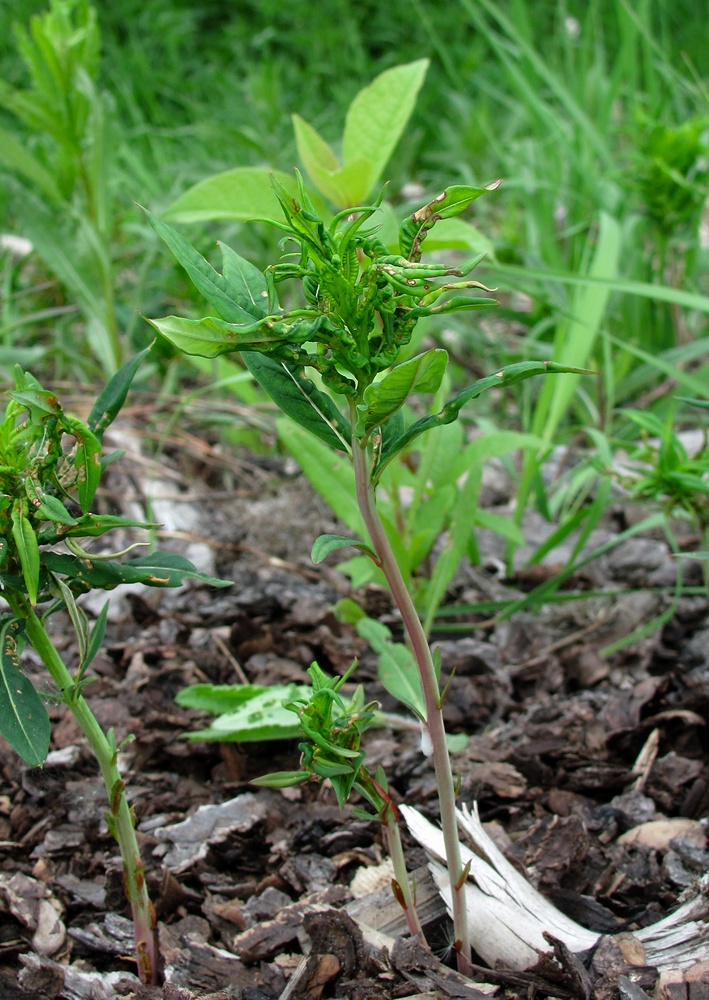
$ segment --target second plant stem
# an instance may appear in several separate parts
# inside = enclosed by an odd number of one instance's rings
[[[385,576],[393,598],[399,610],[419,672],[426,711],[426,723],[432,747],[432,756],[438,790],[441,823],[451,887],[453,919],[458,970],[467,975],[471,970],[471,946],[464,886],[466,873],[462,864],[456,816],[456,799],[453,775],[446,740],[439,683],[430,648],[422,625],[388,539],[376,506],[375,488],[370,477],[368,448],[353,437],[352,450],[358,504],[377,559]],[[353,406],[352,419],[354,427],[355,415]]]
[[[117,767],[116,752],[81,693],[76,691],[73,677],[63,661],[33,608],[26,598],[6,593],[5,596],[15,615],[24,622],[27,638],[47,669],[85,736],[98,763],[109,800],[109,811],[111,831],[118,843],[123,863],[124,889],[132,910],[135,934],[138,971],[142,984],[151,985],[157,984],[158,964],[154,912],[148,896],[143,865],[135,831],[134,820],[125,792],[125,784]]]

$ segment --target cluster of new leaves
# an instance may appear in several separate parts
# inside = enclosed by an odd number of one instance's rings
[[[366,789],[373,784],[364,765],[365,753],[361,748],[361,736],[375,718],[377,703],[365,704],[361,686],[356,689],[351,699],[347,700],[339,693],[357,664],[353,665],[344,676],[329,678],[314,662],[308,670],[313,685],[308,697],[300,697],[283,706],[297,714],[301,731],[307,738],[298,745],[301,753],[300,769],[296,771],[276,772],[258,779],[253,783],[273,787],[287,787],[313,780],[318,781],[329,779],[341,808],[345,805],[354,787],[363,794],[372,802],[372,794]]]
[[[318,216],[299,177],[299,192],[297,200],[274,178],[273,183],[286,220],[282,223],[270,222],[284,232],[282,260],[263,273],[222,243],[223,271],[220,275],[175,231],[150,215],[150,221],[219,315],[194,321],[172,316],[150,322],[182,351],[209,357],[232,351],[257,352],[298,370],[309,366],[320,373],[325,384],[332,390],[358,399],[379,373],[390,367],[410,338],[416,322],[423,317],[463,309],[487,309],[497,304],[487,296],[444,296],[448,292],[482,286],[476,281],[448,281],[452,277],[464,278],[483,258],[483,253],[457,266],[420,263],[420,244],[435,221],[462,212],[485,188],[453,187],[402,224],[399,243],[410,255],[392,253],[365,224],[379,209],[381,198],[373,205],[356,207],[337,214],[328,225]],[[448,360],[443,350],[422,355],[414,377],[419,391],[436,391]],[[290,278],[302,282],[303,306],[285,311],[279,305],[275,285]],[[285,252],[293,243],[296,252]]]
[[[375,442],[371,475],[375,485],[390,460],[426,430],[456,420],[463,406],[491,387],[503,387],[536,375],[571,370],[545,362],[520,362],[465,387],[440,410],[405,425],[401,409],[413,393],[436,393],[449,361],[445,350],[433,349],[396,364],[400,350],[409,343],[415,324],[422,318],[463,310],[492,308],[497,304],[491,297],[457,293],[484,286],[465,277],[483,257],[482,253],[457,266],[421,262],[422,244],[435,223],[459,215],[479,196],[498,187],[496,182],[486,187],[452,186],[401,222],[397,247],[386,247],[367,223],[376,214],[380,202],[340,212],[327,224],[318,216],[298,176],[298,197],[289,194],[275,178],[273,182],[286,222],[265,221],[283,231],[283,258],[263,273],[222,243],[223,268],[220,274],[181,235],[147,212],[150,222],[218,315],[195,320],[174,316],[149,321],[155,329],[185,353],[209,357],[239,350],[248,369],[285,414],[332,447],[351,456],[353,438],[363,447]],[[279,304],[276,285],[290,278],[302,282],[303,304],[286,311]],[[348,397],[355,416],[354,423],[336,402],[337,395]],[[325,392],[305,369],[319,372]]]
[[[122,407],[135,371],[150,347],[129,361],[113,378],[98,397],[86,423],[66,413],[56,396],[18,366],[15,372],[15,385],[0,426],[0,587],[11,612],[0,616],[0,731],[27,762],[39,765],[47,754],[50,724],[42,700],[20,667],[25,625],[35,605],[48,602],[47,614],[62,608],[69,612],[77,637],[79,660],[72,689],[59,694],[68,703],[79,696],[86,682],[86,671],[103,642],[107,619],[107,603],[93,626],[74,597],[93,588],[110,589],[121,583],[139,582],[158,587],[177,587],[187,578],[198,578],[220,586],[225,584],[199,573],[189,561],[175,553],[158,553],[120,561],[126,550],[107,556],[88,553],[79,541],[98,537],[114,529],[154,526],[113,515],[90,513],[104,467],[113,456],[103,456],[102,436]]]
[[[15,370],[15,389],[7,394],[10,398],[0,429],[0,581],[5,589],[25,591],[34,606],[49,587],[48,567],[43,548],[65,540],[71,551],[75,538],[99,536],[116,526],[132,524],[116,517],[91,515],[90,511],[101,476],[103,463],[101,437],[123,402],[139,357],[130,371],[124,371],[123,385],[114,385],[112,395],[102,394],[85,423],[67,414],[54,394],[44,389],[34,377],[17,366]]]
[[[683,510],[703,532],[709,524],[709,450],[706,445],[691,456],[676,431],[672,413],[664,420],[652,413],[626,409],[623,414],[642,429],[643,440],[630,451],[631,474],[622,478],[623,483],[637,499],[660,502],[670,517]],[[705,406],[705,401],[690,400],[694,405]]]

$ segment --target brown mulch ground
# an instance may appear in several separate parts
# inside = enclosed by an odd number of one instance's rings
[[[245,462],[227,472],[164,461],[176,490],[173,500],[197,519],[174,526],[177,544],[200,544],[233,588],[129,593],[118,602],[88,696],[101,724],[135,740],[125,750],[126,774],[157,912],[167,984],[144,990],[129,979],[131,938],[116,852],[103,818],[104,790],[74,721],[60,706],[53,707],[53,752],[44,769],[27,769],[3,746],[0,792],[0,998],[54,997],[273,1000],[281,995],[308,950],[312,964],[292,997],[365,999],[416,996],[483,996],[404,948],[383,957],[364,946],[347,911],[355,872],[385,860],[379,827],[342,813],[327,788],[311,786],[280,792],[250,787],[253,776],[298,764],[295,743],[224,745],[185,742],[183,734],[204,721],[174,704],[176,692],[193,683],[304,681],[311,661],[340,674],[359,657],[357,678],[388,712],[399,710],[377,681],[375,657],[350,629],[337,622],[330,608],[348,586],[333,568],[311,566],[311,538],[334,525],[302,479],[266,462]],[[663,540],[637,538],[596,566],[583,586],[607,593],[505,621],[440,639],[444,676],[455,671],[445,708],[449,730],[469,735],[468,747],[454,758],[464,802],[475,800],[504,852],[557,907],[599,934],[628,936],[664,915],[709,866],[703,819],[709,814],[709,622],[703,597],[684,598],[665,628],[608,658],[598,652],[657,614],[668,601],[662,594],[629,588],[658,586],[675,576],[671,557]],[[576,961],[550,946],[548,957],[532,972],[479,971],[479,983],[494,983],[505,997],[631,997],[638,1000],[657,989],[657,974],[627,953],[604,964],[589,954]],[[421,754],[416,731],[373,730],[365,737],[371,765],[383,764],[395,796],[435,818],[436,792],[432,766]],[[459,579],[455,600],[486,599],[491,591],[520,592],[531,580],[499,581],[470,568]],[[440,959],[449,958],[450,924],[434,905],[429,934]],[[709,989],[702,976],[663,989],[672,1000],[700,1000]],[[664,837],[651,842],[628,832],[663,817],[694,821],[667,827]],[[357,598],[397,627],[385,594],[371,589]],[[427,862],[420,847],[405,837],[411,870]],[[175,827],[194,815],[219,817],[192,831]],[[72,640],[56,619],[56,641],[71,660]],[[139,499],[142,487],[117,483],[117,495]],[[218,815],[196,810],[230,803]]]

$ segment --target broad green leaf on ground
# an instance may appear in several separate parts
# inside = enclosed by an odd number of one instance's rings
[[[349,452],[351,433],[349,424],[329,395],[319,390],[300,368],[290,367],[265,355],[247,351],[242,353],[242,359],[256,380],[274,401],[282,412],[330,446],[340,451]]]
[[[254,317],[231,294],[228,280],[216,271],[196,249],[180,234],[144,208],[144,210],[150,224],[188,274],[196,287],[213,307],[222,320],[236,324],[254,323]]]
[[[175,696],[175,700],[180,706],[206,712],[215,715],[227,714],[254,697],[269,690],[266,686],[246,684],[217,685],[205,683],[192,685],[182,690]]]
[[[435,393],[439,389],[447,364],[448,358],[447,351],[440,349],[432,349],[393,368],[379,381],[367,387],[364,393],[364,403],[357,406],[361,412],[357,428],[359,434],[364,434],[381,424],[402,406],[411,392]]]
[[[270,171],[263,168],[239,167],[206,178],[187,190],[163,212],[164,217],[174,222],[189,223],[220,219],[248,221],[264,218],[278,221],[282,220],[282,210],[271,186],[271,174],[291,193],[296,194],[296,186],[293,176],[279,171]]]
[[[0,633],[0,732],[25,762],[32,766],[42,765],[48,753],[50,736],[50,722],[44,705],[28,678],[21,671],[17,639],[20,623],[8,615],[2,618]]]
[[[429,65],[429,59],[423,59],[386,70],[356,95],[347,112],[343,136],[342,159],[345,167],[356,161],[366,161],[367,170],[360,173],[357,189],[350,189],[351,205],[363,202],[378,183],[412,113]]]
[[[258,741],[278,739],[295,739],[303,734],[297,714],[293,711],[284,707],[284,703],[290,703],[296,700],[307,700],[312,692],[311,686],[291,684],[287,685],[277,685],[264,689],[245,700],[234,710],[218,716],[207,729],[188,733],[189,740],[228,741]]]

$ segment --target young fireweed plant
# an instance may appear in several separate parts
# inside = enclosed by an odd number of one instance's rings
[[[339,693],[356,667],[356,661],[343,676],[328,678],[316,662],[307,670],[313,686],[294,699],[284,701],[284,707],[298,716],[299,731],[306,738],[297,745],[301,753],[300,768],[295,771],[275,772],[256,779],[253,784],[269,787],[289,787],[307,782],[329,780],[340,807],[344,808],[354,790],[376,811],[374,817],[364,809],[353,809],[354,815],[367,820],[378,819],[382,824],[394,871],[392,889],[404,911],[410,932],[425,942],[415,905],[415,896],[409,883],[399,829],[399,813],[388,791],[386,778],[381,766],[373,777],[365,766],[366,753],[361,747],[361,738],[364,731],[377,720],[377,702],[365,704],[362,686],[358,686],[348,701]]]
[[[143,866],[134,828],[135,823],[117,761],[119,749],[113,731],[103,732],[83,694],[92,679],[87,672],[101,646],[107,625],[108,600],[92,627],[76,597],[94,588],[109,590],[119,584],[140,582],[154,587],[178,587],[185,579],[195,578],[219,585],[227,585],[199,573],[189,561],[173,553],[159,553],[118,561],[132,546],[108,555],[87,552],[86,543],[115,529],[157,527],[113,515],[90,513],[104,467],[115,455],[103,456],[102,435],[121,409],[136,370],[148,347],[119,370],[98,397],[86,423],[66,413],[55,395],[44,389],[34,377],[16,366],[14,386],[0,426],[0,593],[7,606],[0,614],[0,732],[27,764],[41,766],[49,750],[50,724],[43,698],[63,702],[73,714],[97,760],[110,804],[105,818],[122,854],[125,892],[131,906],[135,929],[137,967],[142,981],[151,985],[159,979],[154,912],[148,897]],[[64,663],[46,626],[51,615],[61,610],[68,612],[76,637],[79,658],[74,672]],[[22,650],[29,642],[50,675],[54,687],[39,693],[22,669]]]
[[[507,386],[536,374],[571,370],[549,363],[521,362],[480,380],[452,397],[439,411],[406,423],[401,407],[416,393],[436,393],[448,363],[445,350],[432,349],[397,363],[419,320],[463,310],[487,309],[497,304],[487,295],[460,294],[485,287],[467,277],[483,255],[452,265],[421,261],[425,238],[438,221],[456,217],[481,195],[498,187],[499,181],[484,187],[452,186],[402,222],[396,248],[383,245],[371,221],[382,201],[341,211],[327,224],[319,217],[298,175],[296,196],[290,195],[274,177],[274,188],[284,214],[281,260],[263,272],[222,244],[223,270],[220,275],[182,236],[148,213],[151,223],[218,315],[196,321],[173,316],[149,322],[183,352],[210,357],[239,350],[250,371],[283,412],[353,463],[357,503],[369,538],[363,541],[336,535],[319,536],[312,550],[317,563],[334,549],[354,544],[381,568],[398,607],[418,671],[421,697],[406,702],[420,716],[423,751],[432,757],[438,785],[441,817],[452,888],[452,908],[459,968],[466,972],[470,966],[470,942],[463,888],[468,873],[462,866],[455,811],[455,787],[445,737],[438,669],[377,508],[376,489],[383,471],[395,456],[427,430],[456,420],[463,406],[489,388]],[[276,287],[289,278],[301,282],[303,302],[286,310],[279,305]]]

